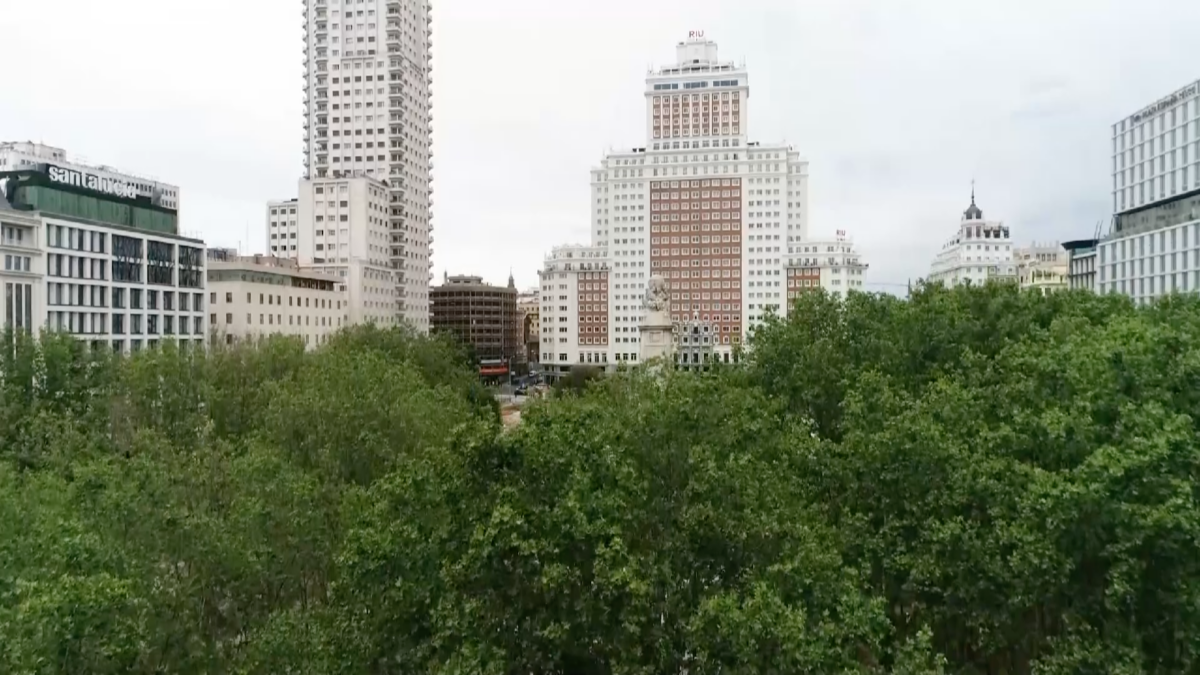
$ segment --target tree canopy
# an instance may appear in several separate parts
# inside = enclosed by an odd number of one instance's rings
[[[908,299],[857,293],[842,301],[814,292],[756,331],[742,364],[699,373],[623,371],[528,405],[517,428],[503,430],[494,401],[453,344],[400,329],[354,328],[312,353],[287,339],[201,352],[164,348],[127,357],[93,353],[68,338],[11,339],[0,359],[0,673],[570,674],[933,673],[1200,673],[1200,510],[1197,506],[1200,299],[1176,296],[1140,309],[1126,299],[1071,292],[1042,296],[1003,286],[950,289],[917,287]]]

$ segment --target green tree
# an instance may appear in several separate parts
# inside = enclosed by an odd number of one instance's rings
[[[496,404],[455,344],[403,329],[353,328],[312,352],[288,338],[194,353],[171,345],[129,357],[92,352],[69,338],[8,336],[0,362],[0,673],[55,673],[495,673],[504,675],[738,673],[1183,673],[1200,671],[1200,428],[1200,299],[1174,296],[1141,308],[1124,299],[1078,293],[1030,294],[1007,285],[949,289],[919,286],[908,299],[853,293],[843,301],[813,293],[756,332],[741,364],[700,373],[623,370],[604,378],[582,370],[566,395],[530,403],[516,429],[502,431]]]

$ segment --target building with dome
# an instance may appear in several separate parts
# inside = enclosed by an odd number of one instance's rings
[[[944,283],[948,287],[968,283],[979,285],[992,280],[1001,281],[1016,281],[1016,266],[1014,262],[1010,229],[1000,221],[987,221],[980,207],[976,203],[973,187],[970,205],[963,213],[956,233],[946,241],[932,263],[928,281]]]

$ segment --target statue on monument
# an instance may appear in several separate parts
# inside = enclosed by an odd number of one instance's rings
[[[641,348],[640,352],[641,362],[645,363],[657,358],[670,360],[674,347],[674,328],[670,313],[670,292],[668,280],[661,275],[654,275],[649,279],[644,300],[645,314],[639,327]]]
[[[651,277],[648,283],[644,303],[646,309],[652,312],[666,312],[669,304],[669,288],[667,280],[661,276],[656,275]]]

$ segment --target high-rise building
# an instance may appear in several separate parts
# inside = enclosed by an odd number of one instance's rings
[[[668,281],[672,321],[711,325],[714,355],[726,359],[770,310],[783,315],[787,310],[787,271],[790,259],[808,238],[808,163],[787,143],[763,143],[749,140],[749,74],[744,66],[719,59],[717,44],[697,32],[677,44],[675,63],[650,71],[644,84],[646,135],[640,147],[609,153],[591,173],[591,246],[556,247],[546,261],[541,286],[542,363],[563,369],[578,363],[613,363],[638,361],[645,286],[653,274]]]
[[[974,189],[972,191],[970,206],[964,211],[957,230],[953,236],[946,241],[932,263],[928,281],[944,283],[948,287],[969,283],[980,286],[990,280],[1003,281],[1016,281],[1016,270],[1013,261],[1012,241],[1009,227],[1002,222],[985,220],[983,211],[975,204]]]
[[[1095,291],[1128,295],[1141,305],[1173,292],[1194,292],[1200,289],[1200,81],[1187,85],[1112,126],[1113,217],[1111,229],[1097,244]]]
[[[1200,80],[1181,88],[1113,125],[1111,141],[1113,213],[1122,214],[1157,204],[1200,189]]]
[[[388,189],[388,262],[396,273],[395,313],[423,332],[429,328],[429,289],[432,265],[432,63],[432,0],[305,0],[305,156],[306,178],[368,177],[385,183]]]

